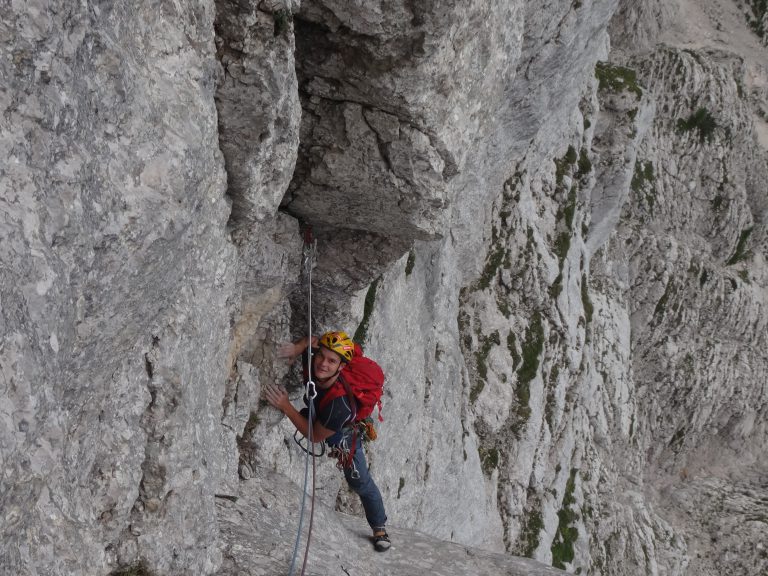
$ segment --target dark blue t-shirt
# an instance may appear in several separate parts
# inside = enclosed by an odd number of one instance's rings
[[[328,429],[337,432],[341,430],[347,422],[351,419],[353,412],[349,404],[349,400],[346,395],[334,399],[320,409],[321,402],[327,391],[317,387],[317,395],[314,400],[313,405],[313,412],[315,420]],[[304,402],[308,407],[308,401],[305,395]]]

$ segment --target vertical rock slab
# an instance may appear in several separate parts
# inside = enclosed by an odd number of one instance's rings
[[[263,221],[273,217],[292,175],[298,148],[298,125],[301,117],[293,55],[294,41],[290,3],[271,2],[216,0],[216,35],[217,55],[222,65],[223,75],[216,94],[221,148],[225,158],[229,182],[228,193],[233,202],[231,223],[236,229],[255,221]]]
[[[228,332],[228,296],[232,289],[234,253],[223,232],[231,209],[224,198],[225,178],[218,140],[214,92],[219,67],[214,56],[212,5],[163,1],[147,5],[34,1],[0,7],[0,109],[0,238],[1,364],[0,449],[5,472],[2,478],[2,568],[12,574],[94,574],[142,562],[167,574],[209,573],[218,561],[211,471],[219,465],[218,424]]]

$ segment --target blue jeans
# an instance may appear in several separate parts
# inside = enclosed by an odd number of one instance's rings
[[[382,528],[386,525],[387,519],[381,494],[370,473],[366,460],[360,436],[356,437],[355,449],[353,460],[354,466],[343,470],[348,484],[359,497],[363,506],[368,523],[373,529]],[[337,446],[345,442],[350,445],[352,438],[352,432],[350,428],[344,428],[327,439],[327,443],[331,446]]]

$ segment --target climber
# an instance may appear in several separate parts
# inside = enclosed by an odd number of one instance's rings
[[[354,397],[344,394],[324,403],[323,399],[337,381],[342,370],[354,357],[355,345],[345,332],[327,332],[318,339],[312,337],[312,379],[316,384],[317,395],[313,400],[313,411],[315,415],[312,430],[312,442],[325,442],[333,450],[346,450],[352,457],[350,465],[343,468],[347,483],[359,496],[365,512],[366,518],[373,531],[372,539],[376,550],[382,552],[390,548],[390,540],[385,527],[387,519],[380,491],[370,475],[359,435],[354,433],[356,406]],[[266,384],[265,397],[270,404],[285,414],[304,437],[308,437],[308,410],[297,411],[292,405],[284,388],[276,384]],[[282,346],[279,355],[293,361],[301,355],[305,359],[308,341],[306,337],[296,342]],[[308,405],[310,401],[304,396],[304,402]]]

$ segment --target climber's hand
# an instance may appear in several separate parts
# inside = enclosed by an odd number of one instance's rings
[[[276,384],[266,384],[264,391],[264,395],[267,401],[274,407],[284,412],[286,411],[287,407],[291,405],[287,393],[284,388]]]
[[[291,363],[300,355],[303,350],[303,348],[300,344],[296,343],[282,343],[278,348],[277,353],[277,357],[288,360],[289,363]]]
[[[307,349],[307,338],[305,337],[298,341],[280,344],[277,350],[277,357],[288,360],[288,363],[292,363]],[[314,336],[311,339],[311,344],[313,348],[318,346],[318,337]]]

